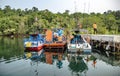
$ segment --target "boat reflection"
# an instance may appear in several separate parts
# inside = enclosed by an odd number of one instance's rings
[[[55,52],[57,51],[53,52],[54,51],[50,52],[45,52],[44,50],[37,52],[25,52],[24,55],[24,59],[30,59],[31,60],[30,64],[34,62],[38,62],[36,63],[41,62],[52,65],[55,64],[59,69],[63,67],[62,64],[63,64],[62,60],[65,60],[65,57],[62,52]]]
[[[31,68],[30,71],[31,69],[31,73],[32,71],[34,76],[39,76],[39,72],[38,67],[39,63],[43,62],[44,64],[45,62],[45,57],[43,53],[44,53],[44,50],[43,49],[37,52],[32,52],[34,51],[25,52],[24,50],[24,59],[29,60],[27,59],[31,60],[30,63]]]
[[[85,61],[84,60],[85,57],[88,56],[89,58],[89,55],[85,55],[84,56],[79,54],[73,53],[69,53],[71,54],[68,54],[67,58],[69,62],[69,65],[68,66],[72,73],[72,75],[81,76],[82,75],[86,75],[87,70],[88,72],[88,67]]]
[[[63,67],[62,64],[63,64],[62,60],[64,59],[63,53],[59,52],[44,52],[46,60],[47,65],[48,64],[53,64],[54,62],[59,69]]]
[[[45,65],[48,69],[48,67],[51,69],[51,68],[56,70],[59,71],[56,69],[60,69],[59,72],[62,68],[62,70],[66,70],[64,69],[65,67],[63,66],[67,65],[68,68],[72,75],[73,76],[87,76],[89,72],[90,69],[96,69],[97,66],[97,69],[99,64],[100,66],[99,60],[103,60],[107,59],[103,56],[99,55],[95,53],[88,54],[87,52],[87,54],[73,53],[66,53],[54,51],[50,51],[48,52],[47,50],[47,52],[43,50],[42,51],[36,52],[25,52],[24,58],[27,60],[30,60],[30,65],[34,68],[30,70],[34,70],[34,74],[37,76],[38,74],[38,70],[40,70],[38,65],[40,64],[38,63],[46,63],[41,65]],[[106,60],[109,61],[111,60]],[[51,67],[48,66],[53,66]],[[53,68],[56,67],[58,68]]]
[[[67,60],[68,60],[69,64],[68,66],[70,71],[71,71],[73,76],[86,76],[87,75],[87,72],[89,68],[88,68],[88,64],[91,64],[93,66],[93,68],[95,68],[97,62],[96,60],[97,60],[97,58],[95,58],[92,54],[88,54],[88,53],[85,54],[85,53],[84,54],[80,54],[80,53],[69,53],[67,54]],[[92,63],[92,64],[91,64]]]
[[[25,50],[24,55],[24,59],[30,59],[32,61],[41,61],[42,58],[44,58],[44,53],[43,55],[44,51],[43,49],[37,52],[31,52],[33,51],[26,52]]]

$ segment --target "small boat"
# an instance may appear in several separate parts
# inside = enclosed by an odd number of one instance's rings
[[[89,43],[82,37],[80,36],[82,35],[77,34],[75,35],[74,36],[70,41],[70,43],[69,41],[67,48],[68,46],[68,52],[73,52],[86,53],[91,53],[91,47]]]
[[[51,30],[47,30],[46,33],[46,35],[45,40],[46,38],[44,45],[44,47],[45,51],[56,49],[61,49],[62,51],[66,51],[65,50],[67,47],[67,43],[64,36],[63,37],[62,30],[58,30],[60,31],[58,32],[59,31],[55,32]],[[55,51],[56,50],[54,50],[54,51]]]
[[[43,47],[44,41],[44,37],[40,34],[34,34],[30,35],[30,37],[26,39],[24,39],[24,46],[26,51],[36,51],[36,52],[41,50]]]

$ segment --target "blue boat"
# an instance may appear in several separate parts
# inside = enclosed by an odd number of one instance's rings
[[[24,46],[26,51],[40,51],[43,47],[44,41],[44,37],[40,34],[31,34],[29,37],[29,38],[24,39]]]

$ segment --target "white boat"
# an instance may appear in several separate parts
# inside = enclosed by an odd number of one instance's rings
[[[82,37],[80,36],[82,35],[77,35],[79,34],[75,35],[74,36],[70,41],[67,46],[68,48],[68,52],[73,52],[86,53],[91,53],[91,45]]]

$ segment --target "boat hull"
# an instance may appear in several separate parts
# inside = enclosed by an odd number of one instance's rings
[[[73,49],[68,49],[68,52],[72,52],[75,53],[76,51],[76,53],[89,54],[91,53],[91,49],[84,49],[80,48],[77,48]]]
[[[67,47],[67,43],[66,42],[64,43],[45,43],[44,46],[43,46],[45,51],[52,50],[60,49],[60,51],[65,51]]]
[[[40,46],[36,47],[27,47],[26,46],[25,51],[36,51],[37,52],[41,50],[42,48],[43,50],[43,46]]]
[[[68,52],[73,52],[86,53],[91,53],[91,47],[87,42],[86,45],[82,44],[68,44]]]

